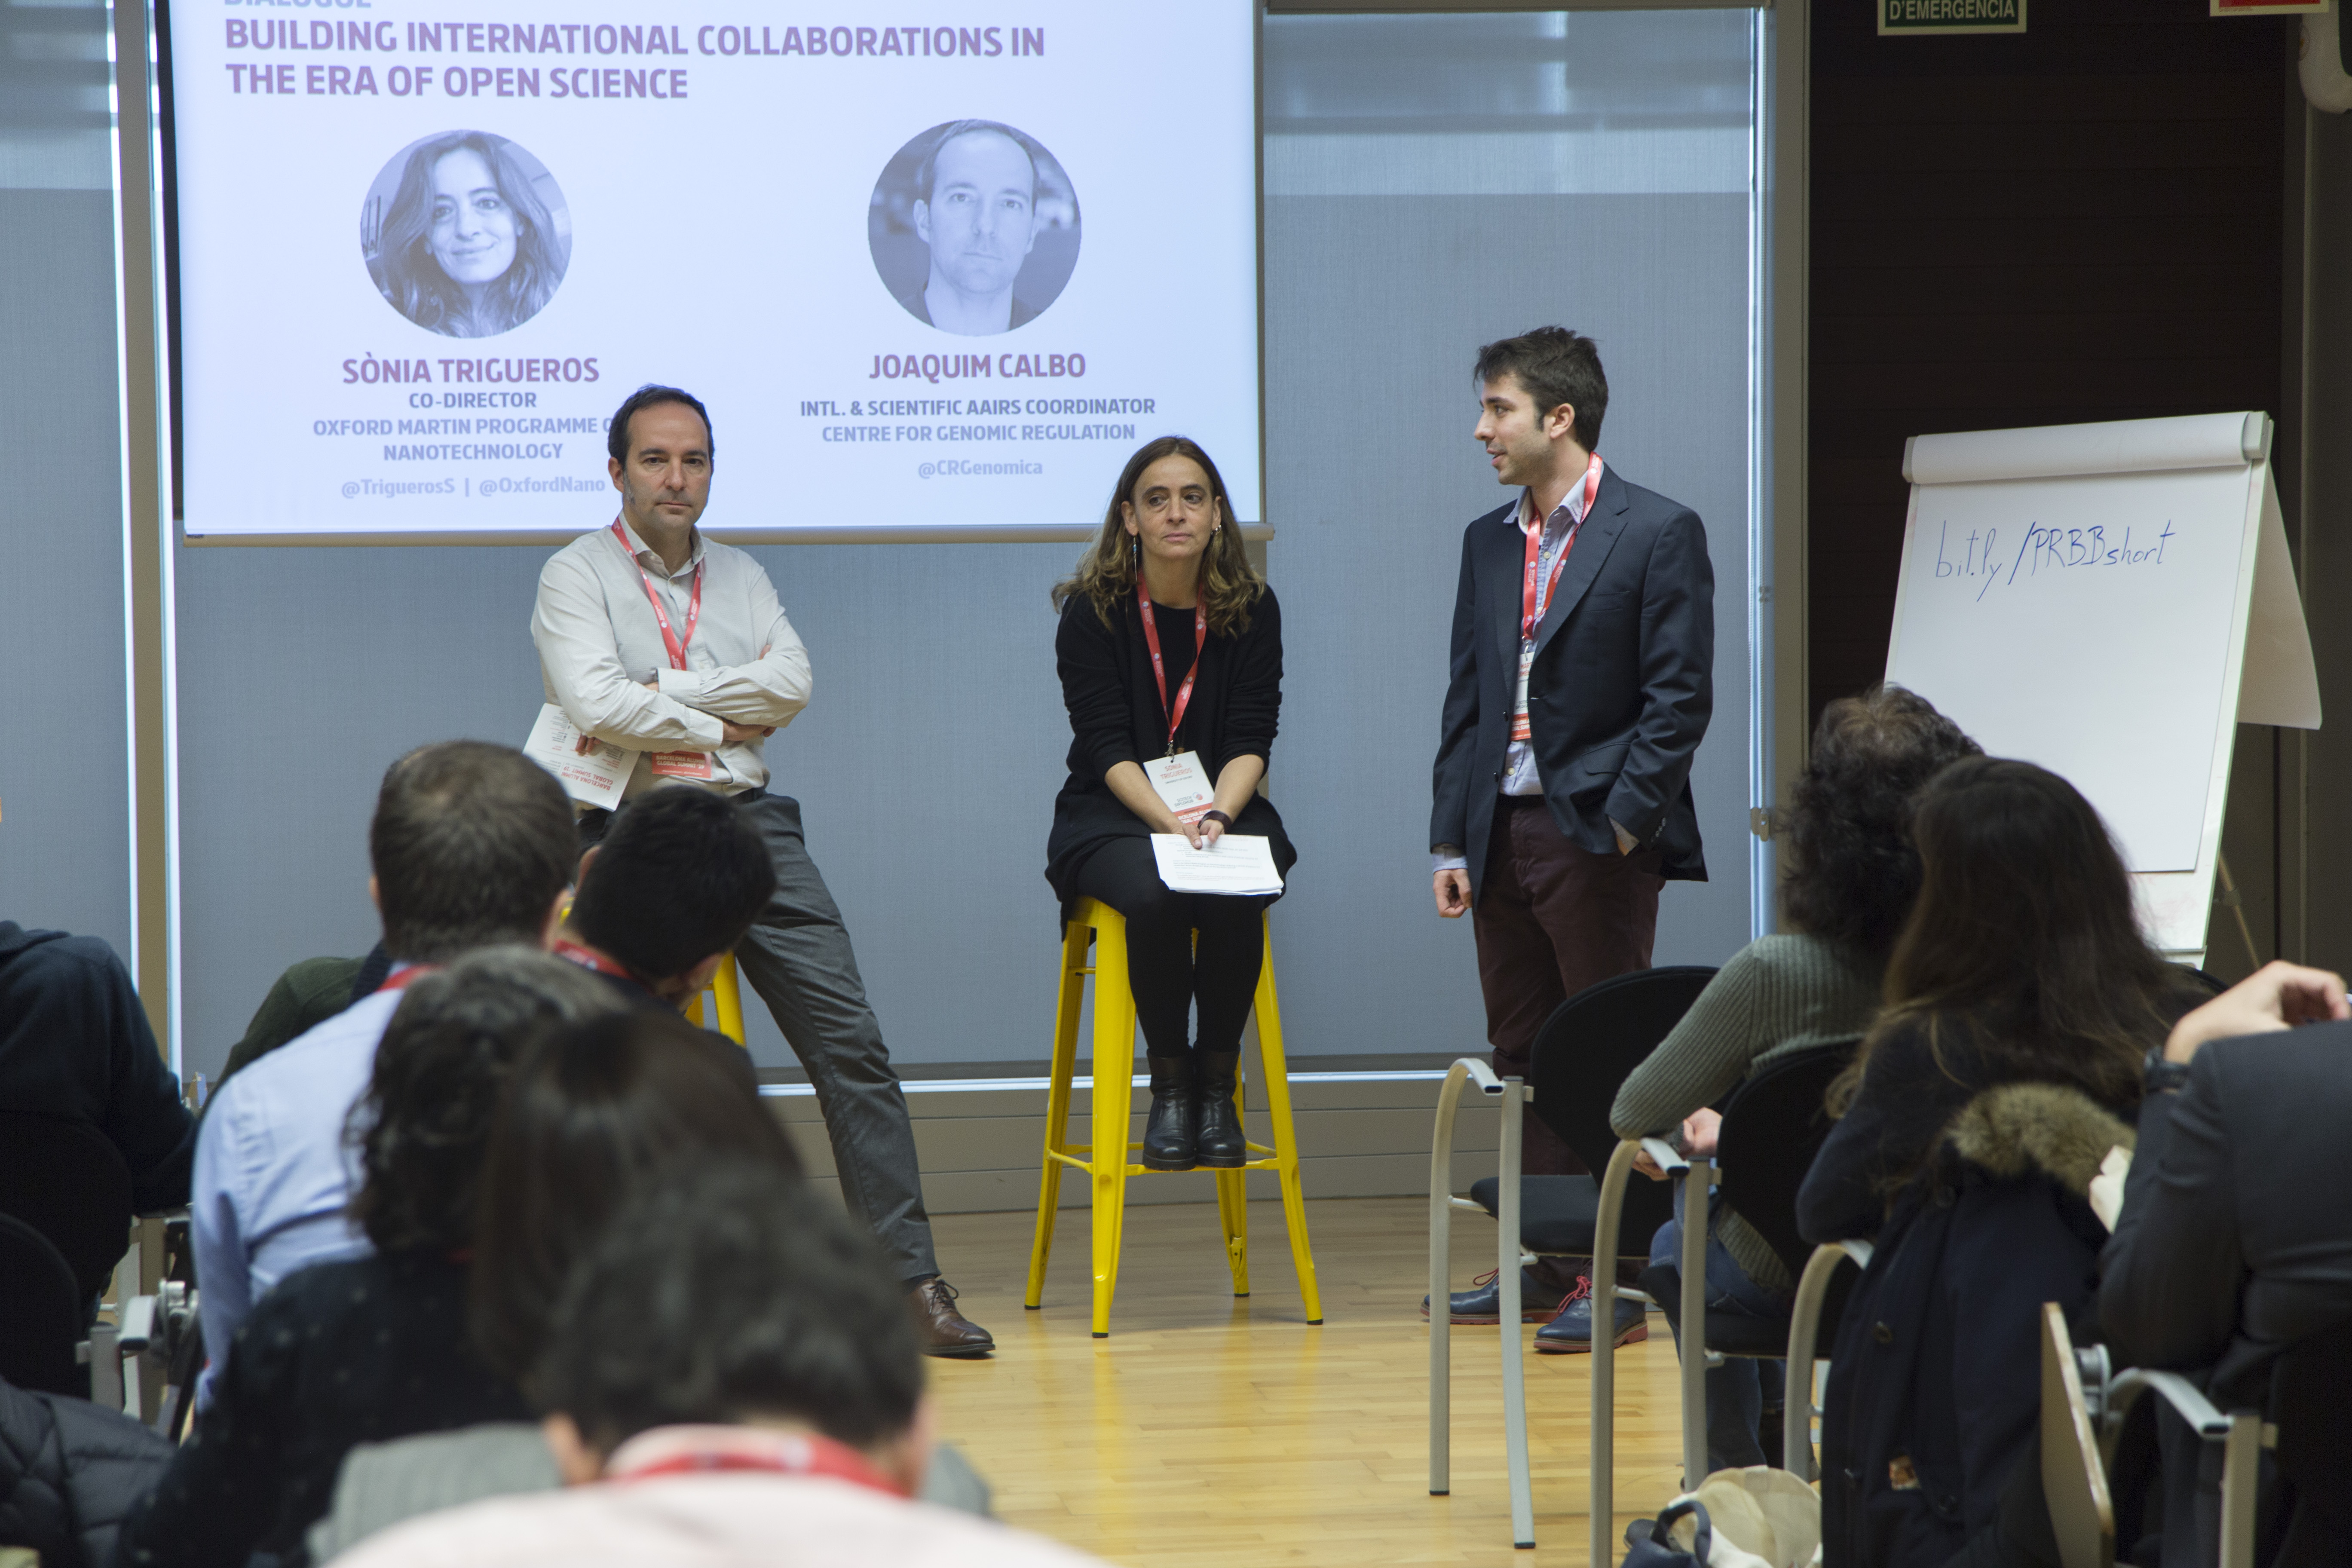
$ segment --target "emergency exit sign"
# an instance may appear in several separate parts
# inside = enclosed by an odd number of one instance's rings
[[[2027,30],[2026,0],[1874,0],[1878,14],[1877,32],[1881,35],[1909,34],[2020,33]]]

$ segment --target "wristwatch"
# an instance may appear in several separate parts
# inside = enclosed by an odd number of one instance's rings
[[[2190,1070],[2190,1064],[2172,1061],[2166,1057],[2164,1047],[2160,1045],[2150,1047],[2146,1056],[2144,1069],[2144,1093],[2177,1092],[2186,1085]]]

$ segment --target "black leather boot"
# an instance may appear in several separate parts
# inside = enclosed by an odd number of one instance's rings
[[[1196,1148],[1199,1114],[1195,1099],[1196,1074],[1192,1056],[1148,1057],[1152,1098],[1142,1143],[1141,1163],[1148,1170],[1189,1171],[1198,1163]]]
[[[1203,1167],[1224,1169],[1242,1167],[1248,1158],[1242,1123],[1234,1103],[1239,1052],[1200,1053],[1198,1140],[1198,1163]]]

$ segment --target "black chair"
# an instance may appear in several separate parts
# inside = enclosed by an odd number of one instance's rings
[[[1450,1488],[1450,1315],[1448,1311],[1451,1210],[1475,1206],[1497,1220],[1497,1287],[1501,1308],[1507,1460],[1515,1544],[1533,1545],[1532,1490],[1526,1433],[1518,1302],[1520,1254],[1591,1257],[1601,1232],[1600,1184],[1593,1175],[1519,1175],[1521,1096],[1531,1091],[1538,1114],[1590,1166],[1598,1167],[1616,1143],[1607,1120],[1621,1084],[1682,1018],[1716,970],[1684,966],[1637,972],[1603,981],[1566,1000],[1545,1023],[1531,1049],[1531,1085],[1497,1079],[1486,1061],[1468,1057],[1455,1061],[1441,1091],[1432,1150],[1430,1303],[1432,1315],[1431,1358],[1430,1492],[1444,1496]],[[1463,1090],[1474,1082],[1484,1096],[1497,1100],[1504,1121],[1497,1177],[1475,1182],[1470,1201],[1451,1197],[1452,1126]],[[1614,1257],[1595,1261],[1596,1355],[1611,1342],[1615,1286]],[[1649,1237],[1671,1212],[1662,1192],[1633,1211],[1650,1226],[1639,1233],[1644,1258]]]
[[[2200,1468],[2210,1478],[2219,1468],[2218,1538],[2212,1560],[2223,1568],[2335,1568],[2352,1560],[2352,1500],[2347,1498],[2346,1479],[2352,1476],[2352,1428],[2342,1414],[2352,1394],[2352,1322],[2342,1323],[2287,1345],[2272,1369],[2267,1410],[2220,1410],[2190,1379],[2173,1372],[2113,1367],[2105,1346],[2074,1347],[2062,1311],[2053,1304],[2043,1307],[2040,1477],[2059,1556],[2067,1565],[2116,1562],[2116,1517],[2109,1480],[2131,1412],[2142,1395],[2155,1394],[2207,1446],[2210,1455]],[[2262,1476],[2264,1449],[2272,1449],[2280,1484],[2267,1500]]]
[[[78,1349],[85,1334],[84,1309],[74,1273],[56,1247],[28,1223],[0,1214],[0,1380],[27,1390],[88,1398],[92,1388],[88,1368],[79,1363]]]
[[[1743,1221],[1770,1245],[1792,1281],[1801,1278],[1813,1250],[1797,1232],[1797,1194],[1832,1124],[1822,1102],[1832,1081],[1852,1058],[1856,1042],[1848,1040],[1797,1051],[1768,1064],[1736,1089],[1724,1109],[1716,1157],[1719,1184]],[[1768,1360],[1786,1358],[1792,1314],[1767,1320],[1722,1311],[1706,1311],[1700,1340],[1681,1335],[1682,1277],[1680,1262],[1653,1264],[1641,1276],[1641,1289],[1657,1302],[1681,1339],[1685,1382],[1699,1381],[1698,1405],[1704,1404],[1703,1379],[1708,1353]],[[1823,1304],[1820,1331],[1832,1336],[1853,1276],[1841,1274]],[[1768,1463],[1780,1466],[1785,1458],[1782,1426],[1769,1423],[1760,1436]],[[1810,1399],[1811,1391],[1790,1388],[1790,1398]]]
[[[85,1123],[19,1112],[0,1112],[0,1213],[23,1221],[48,1240],[69,1266],[85,1312],[99,1300],[127,1248],[132,1215],[132,1176],[119,1152],[99,1131]]]
[[[1610,1125],[1610,1112],[1620,1087],[1682,1018],[1717,971],[1704,966],[1673,966],[1619,975],[1594,984],[1564,1002],[1545,1023],[1532,1047],[1529,1088],[1536,1114],[1595,1173],[1605,1167],[1619,1141]],[[1597,1174],[1521,1176],[1520,1233],[1523,1248],[1541,1256],[1591,1256],[1600,1196]],[[1671,1197],[1664,1184],[1646,1184],[1627,1194],[1620,1234],[1647,1259],[1649,1237],[1671,1217]],[[1492,1216],[1499,1213],[1499,1188],[1496,1177],[1474,1182],[1469,1195]],[[1596,1323],[1608,1296],[1603,1270],[1595,1260]]]

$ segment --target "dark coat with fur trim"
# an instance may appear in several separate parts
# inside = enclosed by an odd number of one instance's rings
[[[2095,1321],[2098,1253],[2105,1234],[2084,1195],[2110,1148],[2133,1144],[2133,1129],[2078,1090],[2043,1083],[2009,1084],[1978,1093],[1949,1123],[1929,1167],[1899,1194],[1840,1323],[1824,1409],[1822,1456],[1825,1568],[1936,1568],[1996,1520],[2000,1489],[2036,1432],[2040,1373],[2039,1330],[2042,1303],[2057,1301],[2072,1321]]]

